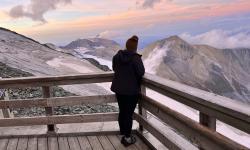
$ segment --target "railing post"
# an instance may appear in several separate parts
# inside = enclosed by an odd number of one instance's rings
[[[12,118],[13,116],[9,109],[2,109],[2,113],[4,118]],[[8,92],[6,90],[3,90],[1,91],[0,100],[9,100]]]
[[[138,107],[139,115],[144,116],[142,117],[147,118],[147,114],[145,108],[144,110],[141,104],[141,103],[143,100],[143,99],[141,96],[139,100]],[[141,87],[141,93],[142,95],[146,95],[146,88],[143,84]],[[143,125],[141,124],[139,124],[139,131],[142,132],[143,132]]]
[[[50,87],[48,86],[43,86],[42,89],[43,93],[43,97],[45,98],[49,98],[51,96],[50,91]],[[53,114],[53,108],[51,107],[45,107],[46,116],[52,116]],[[50,124],[48,125],[47,126],[48,132],[51,133],[55,132],[55,125],[54,124]]]
[[[200,124],[207,127],[213,131],[216,131],[216,118],[213,117],[208,115],[201,112],[200,113],[199,117],[200,123]]]
[[[216,118],[213,117],[208,115],[201,112],[200,111],[199,117],[199,121],[201,125],[205,126],[213,131],[216,131]],[[203,150],[205,149],[200,147],[200,148],[198,149]]]

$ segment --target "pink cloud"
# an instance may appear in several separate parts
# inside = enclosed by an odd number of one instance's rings
[[[206,3],[198,5],[194,4],[190,5],[180,5],[180,4],[165,0],[163,0],[160,5],[155,5],[154,9],[140,9],[122,10],[122,11],[107,15],[94,16],[88,17],[84,17],[65,22],[63,21],[49,20],[49,23],[45,25],[22,30],[21,32],[27,35],[34,35],[34,33],[37,37],[45,36],[51,36],[51,33],[55,34],[59,34],[63,33],[67,35],[83,33],[82,37],[90,33],[98,34],[103,31],[111,31],[115,30],[119,31],[132,30],[141,30],[142,28],[146,29],[149,25],[156,24],[167,24],[179,22],[185,22],[199,19],[203,19],[207,17],[223,16],[250,11],[250,0],[242,0],[237,2],[225,3],[215,3],[215,2],[207,4]],[[108,2],[110,3],[114,0],[110,0]],[[131,4],[132,2],[128,3]]]

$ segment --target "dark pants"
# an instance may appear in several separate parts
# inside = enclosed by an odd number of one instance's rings
[[[139,96],[137,95],[124,95],[116,94],[117,102],[118,100],[119,110],[119,116],[118,120],[120,129],[120,134],[125,136],[128,137],[131,135],[132,125],[133,125],[133,121],[132,117],[138,101]]]

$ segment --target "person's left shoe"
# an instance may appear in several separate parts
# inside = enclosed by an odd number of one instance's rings
[[[135,143],[136,142],[136,138],[135,137],[131,135],[132,136],[128,137],[123,136],[121,140],[121,143],[126,147],[127,147]]]

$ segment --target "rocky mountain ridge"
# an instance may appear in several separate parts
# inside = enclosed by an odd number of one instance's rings
[[[217,49],[213,47],[205,45],[192,45],[183,40],[177,36],[174,36],[154,42],[143,50],[143,58],[146,68],[147,72],[155,74],[168,79],[176,81],[198,88],[235,99],[244,102],[250,103],[249,98],[250,100],[250,49],[245,48],[241,49]]]

